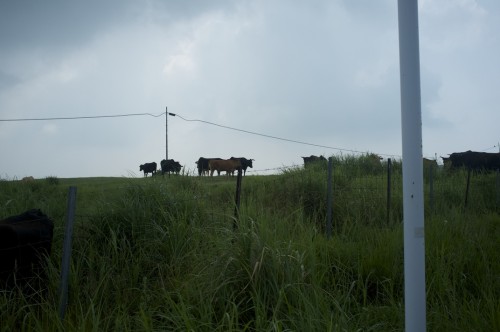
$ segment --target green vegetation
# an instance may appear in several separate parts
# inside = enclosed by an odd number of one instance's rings
[[[0,331],[106,331],[110,330],[179,331],[344,331],[399,331],[404,329],[402,203],[400,163],[393,168],[391,212],[387,220],[387,181],[385,169],[370,165],[368,160],[342,156],[334,161],[334,232],[330,240],[325,236],[326,196],[326,170],[322,167],[284,169],[279,175],[245,177],[242,182],[241,203],[237,228],[233,228],[236,178],[182,176],[139,178],[111,178],[47,179],[24,183],[20,181],[0,181],[0,217],[17,214],[31,208],[39,208],[54,219],[56,225],[52,254],[48,262],[48,286],[46,291],[27,294],[18,289],[0,292]],[[431,212],[426,178],[426,245],[427,321],[429,331],[500,331],[500,222],[496,174],[473,175],[468,205],[464,210],[466,172],[447,173],[437,172],[434,179],[435,196]],[[58,319],[58,288],[68,187],[77,185],[76,223],[74,230],[68,307],[64,321]]]

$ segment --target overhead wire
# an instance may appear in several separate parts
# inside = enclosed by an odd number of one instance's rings
[[[260,133],[252,131],[240,129],[228,126],[222,125],[207,121],[203,120],[195,119],[188,119],[178,114],[174,113],[169,113],[169,115],[178,117],[185,121],[192,122],[199,122],[223,128],[255,135],[263,137],[295,143],[300,144],[318,147],[335,150],[354,153],[360,153],[362,154],[367,152],[365,151],[361,151],[349,149],[334,147],[312,143],[305,142],[276,136],[265,134]],[[379,154],[385,156],[394,156],[396,155],[384,154]]]
[[[368,152],[351,149],[335,147],[307,142],[286,138],[256,132],[227,126],[204,120],[196,119],[189,119],[175,113],[167,112],[163,112],[157,115],[150,113],[138,113],[126,114],[106,115],[84,116],[62,117],[31,118],[29,118],[0,119],[0,122],[13,122],[36,121],[74,120],[89,119],[112,118],[140,116],[144,116],[159,117],[165,115],[176,116],[187,122],[198,122],[207,124],[227,129],[245,133],[268,138],[299,144],[346,152],[363,154]],[[402,157],[394,154],[387,154],[377,153],[381,156],[394,157]]]
[[[66,120],[73,120],[86,119],[109,118],[125,117],[138,116],[146,116],[159,117],[165,114],[165,111],[163,113],[156,115],[149,113],[136,113],[128,114],[108,115],[86,116],[63,117],[59,117],[37,118],[28,118],[6,119],[0,119],[0,122],[12,122],[35,121],[43,121]]]
[[[499,146],[495,145],[493,146],[485,149],[479,150],[483,152],[484,152],[494,149],[499,148]]]
[[[0,122],[13,122],[36,121],[74,120],[87,119],[113,118],[143,116],[159,117],[165,115],[176,116],[187,122],[198,122],[236,131],[268,138],[299,144],[323,148],[345,152],[357,153],[361,154],[368,153],[367,151],[360,151],[358,150],[334,147],[318,144],[305,142],[261,133],[227,126],[204,120],[196,119],[188,119],[176,113],[167,112],[163,112],[159,114],[145,113],[134,113],[126,114],[106,115],[84,116],[62,117],[30,118],[0,119]],[[400,157],[402,155],[377,153],[379,156],[394,157]],[[493,146],[479,151],[488,151],[499,147],[499,145],[495,145]]]

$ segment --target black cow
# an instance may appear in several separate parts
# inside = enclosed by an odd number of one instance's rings
[[[304,166],[307,167],[312,164],[321,161],[326,161],[327,159],[323,156],[322,155],[318,157],[319,156],[310,155],[312,156],[306,157],[302,157],[304,161]]]
[[[245,175],[248,167],[253,168],[253,163],[254,159],[247,159],[243,157],[236,158],[234,157],[229,158],[232,160],[240,160],[241,166],[244,173],[243,175]]]
[[[10,283],[14,280],[26,280],[39,275],[43,271],[44,255],[49,256],[51,252],[54,225],[52,220],[38,209],[31,209],[19,215],[9,217],[0,221],[0,279],[4,282]]]
[[[451,167],[451,162],[449,157],[442,157],[441,155],[441,157],[443,161],[443,165],[444,169],[450,169]]]
[[[171,171],[173,173],[179,174],[179,171],[180,173],[182,167],[180,163],[172,159],[166,160],[165,159],[160,162],[161,167],[162,175],[164,175],[164,173],[168,173],[170,175]]]
[[[207,174],[208,176],[209,166],[209,161],[212,160],[223,160],[220,158],[207,158],[201,157],[195,162],[197,165],[199,177],[200,176],[204,175],[202,174]],[[218,171],[218,175],[220,175],[220,171]]]
[[[451,169],[456,169],[464,167],[470,170],[477,171],[483,171],[500,170],[500,153],[496,153],[476,152],[470,150],[465,152],[452,153],[448,158],[443,158],[444,163]]]
[[[144,175],[146,178],[148,173],[155,174],[157,169],[157,165],[156,162],[151,162],[153,163],[147,163],[140,165],[140,171],[144,171]]]

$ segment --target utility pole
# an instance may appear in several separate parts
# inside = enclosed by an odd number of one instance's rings
[[[165,160],[168,160],[168,107],[165,106]]]
[[[166,117],[165,121],[166,133],[166,154],[165,159],[168,160],[168,116],[176,116],[176,114],[174,113],[169,113],[168,111],[168,107],[166,107],[165,117]]]

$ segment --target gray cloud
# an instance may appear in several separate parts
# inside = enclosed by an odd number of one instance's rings
[[[393,1],[371,2],[362,6],[352,1],[319,1],[312,3],[296,1],[200,1],[167,1],[135,2],[131,1],[66,3],[17,2],[0,4],[0,37],[4,46],[0,50],[0,118],[69,116],[164,112],[166,108],[188,119],[199,119],[239,129],[337,148],[397,155],[401,155],[397,5]],[[424,156],[492,146],[498,142],[497,86],[500,75],[496,60],[499,48],[497,3],[453,2],[424,2],[420,5],[422,108]],[[1,155],[0,176],[96,176],[138,174],[138,164],[148,161],[160,161],[165,156],[165,120],[163,116],[158,118],[147,117],[49,122],[0,123]],[[169,116],[169,156],[193,169],[198,156],[248,156],[256,159],[256,170],[302,163],[300,155],[340,153],[344,151],[277,140]],[[34,157],[44,160],[34,167],[29,162]]]

